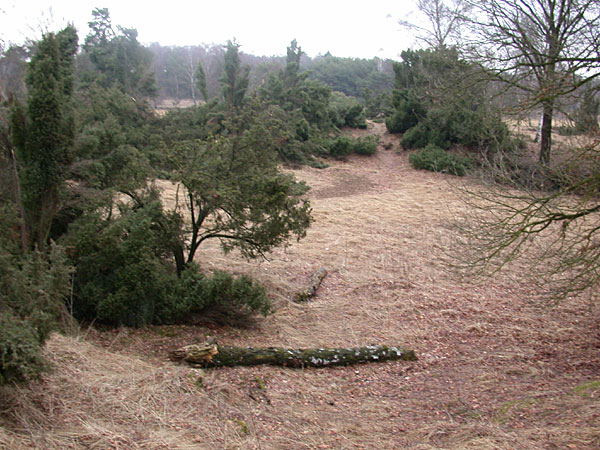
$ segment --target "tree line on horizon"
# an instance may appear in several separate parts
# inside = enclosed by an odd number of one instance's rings
[[[219,78],[223,68],[223,58],[227,45],[219,44],[188,46],[162,46],[156,42],[146,47],[153,53],[153,61],[152,65],[159,88],[157,99],[189,100],[195,102],[204,100],[202,93],[198,90],[197,79],[197,69],[200,64],[205,72],[208,99],[220,96]],[[308,72],[310,78],[327,84],[335,91],[341,92],[348,96],[363,99],[365,94],[378,95],[390,91],[393,86],[392,60],[349,58],[337,57],[330,54],[318,55],[312,58],[303,53],[301,60],[301,71]],[[267,81],[269,74],[280,70],[286,65],[286,56],[257,56],[243,52],[243,42],[240,48],[240,59],[243,64],[251,67],[249,86],[250,91],[255,90]]]

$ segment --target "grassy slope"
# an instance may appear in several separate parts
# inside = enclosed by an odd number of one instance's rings
[[[355,158],[323,170],[305,168],[294,172],[309,183],[316,221],[305,240],[273,253],[268,261],[247,262],[234,256],[223,257],[214,242],[203,249],[200,262],[206,269],[224,268],[249,273],[265,282],[276,301],[277,313],[245,330],[195,327],[156,327],[143,330],[90,331],[80,338],[53,337],[46,350],[56,369],[37,384],[21,389],[4,389],[0,395],[0,448],[122,448],[209,449],[220,448],[267,449],[358,448],[466,448],[481,449],[598,448],[600,444],[600,366],[598,316],[583,299],[571,300],[553,310],[541,310],[525,301],[531,293],[520,281],[520,266],[495,279],[478,282],[463,280],[446,270],[444,249],[456,242],[448,223],[465,208],[452,186],[470,181],[410,169],[406,155],[382,150],[373,158]],[[415,363],[402,362],[320,370],[289,370],[273,367],[236,368],[210,371],[199,388],[195,370],[170,364],[166,359],[166,349],[203,339],[210,333],[226,345],[353,346],[373,343],[402,344],[415,349],[421,359]],[[304,306],[289,301],[321,265],[330,270],[314,300]]]

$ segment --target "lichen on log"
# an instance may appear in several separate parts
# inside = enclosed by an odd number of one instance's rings
[[[217,353],[207,350],[207,344],[201,345],[190,345],[170,352],[170,359],[176,361],[184,361],[191,365],[207,367],[238,366],[249,366],[265,364],[294,368],[313,367],[324,367],[396,360],[412,361],[417,359],[413,350],[408,350],[395,346],[375,345],[352,348],[324,348],[302,349],[290,349],[275,347],[262,348],[223,346],[216,346]]]
[[[327,274],[327,270],[321,266],[312,276],[310,285],[304,290],[296,294],[293,300],[298,303],[307,301],[311,298],[315,296],[318,289],[323,279]]]

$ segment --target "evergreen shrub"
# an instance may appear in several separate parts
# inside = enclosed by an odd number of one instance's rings
[[[70,248],[76,270],[73,308],[76,318],[86,320],[99,320],[106,323],[139,327],[153,322],[157,303],[163,299],[176,276],[164,257],[168,253],[158,232],[159,228],[155,219],[160,212],[158,204],[154,204],[147,207],[134,210],[121,209],[119,217],[107,221],[99,215],[89,214],[74,223],[71,227],[66,242]]]
[[[409,161],[415,169],[444,173],[460,176],[464,176],[467,170],[472,164],[472,159],[451,154],[435,145],[430,144],[418,153],[410,154]]]
[[[332,140],[328,143],[329,155],[337,159],[344,159],[349,155],[354,153],[356,154],[369,156],[375,154],[379,140],[373,136],[369,136],[362,138],[353,138],[349,136],[341,135]]]
[[[18,381],[24,381],[28,379],[34,378],[47,366],[41,355],[41,347],[42,343],[36,333],[36,331],[28,321],[19,319],[9,312],[5,311],[0,311],[0,385]]]
[[[405,149],[411,149],[422,148],[426,147],[429,141],[429,129],[428,125],[424,122],[420,122],[415,126],[406,131],[402,137],[400,141],[400,145]]]
[[[335,158],[339,159],[343,159],[352,153],[352,139],[347,136],[337,136],[335,139],[331,140],[328,146],[329,150],[329,155]]]
[[[368,137],[360,138],[356,139],[353,145],[353,153],[361,155],[370,156],[375,155],[379,141],[375,136],[366,136]]]
[[[62,303],[69,291],[71,267],[68,263],[61,247],[54,245],[49,248],[49,252],[30,251],[23,255],[19,246],[17,234],[18,225],[17,214],[11,203],[0,206],[0,384],[26,380],[35,376],[45,369],[46,365],[41,355],[41,348],[52,331],[57,328],[64,307]]]
[[[402,91],[394,91],[393,96],[393,104],[395,109],[393,114],[385,120],[386,127],[389,133],[404,133],[408,130],[416,125],[426,114],[425,108],[422,104],[411,91],[404,90]]]
[[[363,129],[367,128],[366,119],[363,105],[356,100],[355,98],[346,96],[346,95],[340,92],[333,92],[331,96],[329,108],[329,114],[332,124],[338,128],[341,128],[345,126]]]
[[[211,276],[204,275],[196,264],[190,264],[181,274],[179,278],[173,285],[166,300],[157,312],[157,323],[179,323],[191,321],[201,321],[207,319],[221,323],[230,324],[242,324],[255,314],[266,316],[272,312],[272,303],[266,295],[266,289],[250,277],[245,275],[237,278],[224,271],[217,271]]]
[[[75,288],[74,312],[77,318],[90,321],[95,319],[107,324],[140,327],[152,324],[166,324],[186,322],[192,316],[199,318],[210,313],[210,317],[220,322],[239,323],[256,313],[267,315],[271,310],[271,304],[263,287],[248,276],[236,278],[225,272],[217,272],[212,276],[203,275],[195,264],[189,264],[178,276],[169,258],[168,248],[162,247],[167,239],[157,233],[166,222],[159,222],[156,210],[149,206],[137,210],[123,211],[120,218],[105,222],[98,217],[82,219],[72,227],[69,240],[77,268]]]

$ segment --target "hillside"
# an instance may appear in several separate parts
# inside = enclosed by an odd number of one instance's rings
[[[1,389],[0,448],[230,449],[316,449],[473,448],[480,449],[598,448],[600,444],[600,367],[598,315],[584,299],[573,299],[553,309],[542,309],[526,301],[532,292],[520,282],[519,266],[492,280],[469,281],[449,271],[445,250],[456,244],[452,223],[466,207],[455,187],[472,181],[411,169],[407,154],[381,148],[375,157],[352,157],[346,162],[334,162],[326,169],[301,168],[292,172],[310,185],[315,222],[304,240],[272,253],[267,261],[248,262],[235,255],[222,256],[216,244],[207,244],[197,259],[204,269],[226,269],[252,275],[267,285],[276,306],[276,313],[246,329],[169,326],[105,331],[83,330],[79,337],[53,337],[45,350],[55,369],[30,387]],[[374,343],[403,345],[418,352],[418,362],[394,362],[342,368],[297,370],[269,367],[218,369],[207,373],[200,387],[196,382],[199,371],[168,362],[166,350],[203,339],[210,334],[223,344],[290,346],[354,346]],[[312,274],[321,266],[330,270],[315,298],[307,304],[294,304],[290,299],[308,283]],[[382,143],[395,141],[382,124],[371,124],[366,132],[382,135]]]

